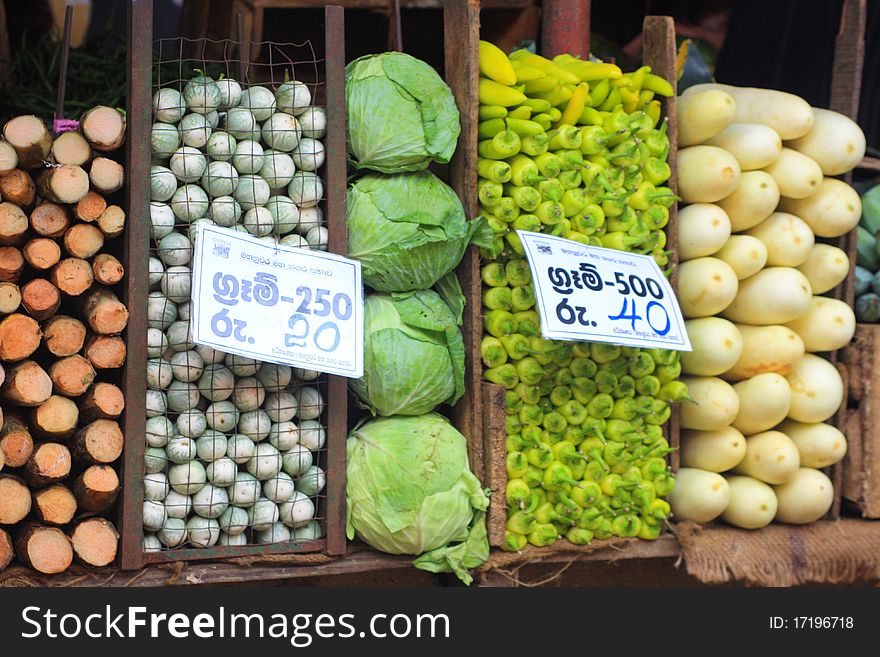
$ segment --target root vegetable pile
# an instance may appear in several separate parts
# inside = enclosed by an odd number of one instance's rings
[[[862,210],[858,194],[837,176],[851,170],[864,155],[865,139],[859,127],[843,114],[811,107],[800,97],[778,91],[707,84],[689,88],[679,100],[678,191],[687,205],[679,213],[681,257],[679,296],[694,351],[681,357],[685,380],[695,403],[682,406],[681,464],[677,487],[670,500],[675,516],[704,524],[718,517],[735,526],[756,529],[775,521],[802,525],[823,517],[832,506],[833,482],[819,470],[842,460],[848,445],[844,434],[829,423],[843,401],[844,386],[837,368],[822,355],[847,346],[855,330],[855,313],[846,303],[827,295],[847,277],[851,265],[845,252],[830,242],[855,228]]]
[[[672,86],[645,67],[624,75],[617,66],[561,55],[551,60],[520,50],[508,56],[490,43],[480,42],[479,200],[495,235],[493,249],[483,249],[484,325],[487,334],[481,344],[485,378],[507,389],[507,530],[504,548],[516,552],[528,544],[547,547],[563,536],[574,545],[612,536],[658,538],[670,509],[664,498],[675,484],[664,457],[671,451],[661,428],[670,415],[670,402],[686,398],[687,390],[677,379],[680,372],[678,352],[581,342],[561,342],[542,339],[529,268],[516,229],[538,231],[595,246],[652,255],[662,267],[668,262],[664,229],[676,197],[664,184],[670,176],[669,143],[657,96],[671,96]]]
[[[324,400],[318,372],[261,362],[193,344],[190,331],[191,260],[199,226],[218,224],[265,240],[299,248],[327,249],[328,235],[323,218],[324,183],[319,172],[325,160],[326,111],[312,104],[312,91],[301,81],[286,81],[273,90],[261,85],[244,86],[232,78],[214,79],[199,73],[179,88],[162,87],[153,96],[151,195],[152,239],[148,312],[147,413],[143,518],[145,551],[301,541],[322,538],[324,529],[318,519],[318,501],[327,480],[319,461],[325,446]]]
[[[48,575],[65,571],[75,558],[90,566],[106,566],[116,558],[118,535],[111,521],[97,516],[111,511],[120,488],[116,465],[124,447],[120,419],[126,402],[118,385],[127,350],[122,336],[129,314],[117,295],[125,273],[120,261],[125,214],[117,194],[125,178],[120,149],[125,137],[125,116],[114,108],[98,106],[84,113],[77,132],[65,132],[53,138],[41,119],[26,114],[6,122],[0,146],[0,384],[0,571],[13,560]]]

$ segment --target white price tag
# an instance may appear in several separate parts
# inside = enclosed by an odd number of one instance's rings
[[[227,228],[207,226],[199,229],[194,256],[191,322],[194,342],[220,350],[260,360],[355,378],[363,376],[363,299],[360,263],[335,254],[272,244]]]
[[[527,231],[518,231],[531,269],[543,335],[546,339],[604,342],[622,345],[688,351],[692,349],[676,297],[666,278],[652,257],[585,245],[570,240]]]

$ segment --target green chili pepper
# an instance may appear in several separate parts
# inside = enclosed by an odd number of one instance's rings
[[[521,383],[516,386],[515,391],[523,403],[533,405],[538,403],[540,399],[540,395],[536,386],[530,386],[523,383]]]
[[[505,492],[508,507],[512,508],[525,509],[530,501],[531,490],[527,484],[521,479],[509,479],[506,485]]]
[[[542,429],[537,425],[527,425],[523,427],[520,435],[524,447],[538,447],[542,440]]]
[[[518,534],[508,531],[506,531],[503,545],[501,546],[503,550],[510,552],[520,552],[529,543],[525,535]]]
[[[564,417],[568,424],[579,425],[583,423],[588,418],[588,412],[586,407],[581,403],[575,399],[570,399],[561,405],[558,412]]]
[[[518,418],[523,425],[537,426],[541,426],[544,417],[544,413],[540,406],[526,404],[518,411]]]
[[[543,443],[538,447],[528,448],[524,453],[528,461],[528,463],[538,468],[543,469],[550,465],[553,460],[553,456],[550,445]]]
[[[534,515],[520,511],[516,511],[509,516],[506,525],[507,531],[515,534],[526,535],[532,531],[536,524],[536,519]]]
[[[662,520],[668,517],[671,512],[670,506],[668,502],[659,498],[655,498],[648,503],[647,515],[655,519]]]
[[[693,398],[689,395],[687,385],[681,381],[676,380],[664,383],[659,393],[659,398],[672,403],[682,401],[693,401]]]
[[[637,414],[637,409],[635,401],[631,398],[622,398],[615,401],[613,409],[610,417],[619,420],[631,420],[635,418]]]
[[[598,369],[596,363],[589,358],[579,357],[574,357],[569,367],[570,367],[572,374],[576,377],[584,377],[589,378],[594,376]]]
[[[557,178],[563,186],[565,190],[571,190],[580,189],[583,181],[580,170],[578,169],[574,169],[572,170],[565,170],[561,172]]]
[[[570,343],[559,344],[553,353],[553,360],[554,364],[560,367],[568,367],[573,357],[573,349]]]
[[[530,488],[535,488],[541,485],[543,477],[543,471],[535,466],[529,465],[527,472],[522,478]]]
[[[545,133],[534,135],[528,135],[521,138],[521,149],[522,153],[533,157],[547,152],[549,148],[549,138]]]
[[[521,433],[507,435],[505,441],[505,448],[507,453],[513,452],[522,451],[527,445],[523,439]]]
[[[554,178],[563,170],[563,161],[553,153],[547,152],[533,157],[534,161],[541,175],[547,178]]]
[[[491,287],[484,290],[482,296],[483,305],[490,310],[498,310],[509,311],[512,306],[512,292],[510,288],[506,287]]]
[[[641,378],[637,378],[635,382],[636,388],[636,392],[640,395],[651,397],[659,393],[661,386],[659,379],[656,376],[650,375]]]
[[[484,324],[488,332],[493,336],[497,338],[509,335],[517,331],[517,323],[511,313],[503,310],[498,309],[492,310],[484,314]],[[492,288],[495,289],[507,289],[505,288]]]
[[[553,524],[547,523],[536,525],[533,531],[529,533],[528,538],[529,543],[537,547],[544,547],[554,544],[558,537],[558,530]]]
[[[671,474],[666,473],[659,475],[653,479],[653,484],[658,497],[666,497],[674,490],[675,484],[675,479]]]
[[[616,376],[610,372],[599,370],[594,377],[595,382],[600,393],[609,394],[615,390],[618,380]]]
[[[488,381],[502,386],[507,389],[513,389],[519,382],[516,369],[512,364],[508,363],[496,367],[492,367],[484,370],[484,376]]]
[[[576,527],[572,527],[566,532],[565,536],[568,541],[575,545],[587,545],[591,543],[593,538],[593,532],[589,530]]]
[[[543,377],[543,370],[540,363],[534,357],[526,356],[515,363],[515,366],[519,380],[528,385],[534,385],[539,383]]]
[[[637,537],[641,529],[642,524],[639,517],[633,514],[626,514],[616,517],[612,523],[612,530],[615,535],[622,537]]]
[[[508,359],[507,353],[503,345],[499,339],[491,336],[485,336],[481,342],[481,356],[484,363],[487,367],[492,368],[506,363]]]
[[[607,363],[620,357],[620,347],[616,345],[601,343],[590,343],[590,356],[595,363],[600,364]]]
[[[519,420],[518,414],[512,414],[508,413],[506,416],[506,430],[507,434],[518,434],[521,430],[521,424]]]
[[[533,311],[522,311],[512,314],[512,318],[515,324],[515,328],[514,332],[524,335],[530,338],[530,346],[531,344],[531,338],[536,337],[540,334],[540,319],[538,313]]]
[[[629,374],[636,379],[642,378],[652,374],[656,368],[656,364],[649,354],[644,352],[640,352],[629,360],[628,367]]]
[[[614,401],[610,394],[604,393],[599,393],[590,400],[587,406],[588,411],[591,417],[603,419],[610,417],[614,407]]]
[[[523,477],[527,473],[529,463],[524,453],[520,452],[512,452],[507,454],[506,459],[506,468],[509,480]]]
[[[541,203],[536,210],[535,213],[544,225],[551,226],[558,224],[564,219],[564,211],[561,205],[556,202],[548,200]]]
[[[630,375],[623,375],[618,378],[618,382],[612,394],[616,399],[625,398],[631,398],[635,396],[635,381]]]
[[[568,424],[564,417],[560,414],[554,411],[545,414],[543,420],[543,426],[549,431],[553,433],[560,433],[564,431]]]

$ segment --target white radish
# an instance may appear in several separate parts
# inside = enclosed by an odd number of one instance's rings
[[[756,326],[736,324],[743,341],[742,354],[737,362],[721,376],[726,379],[736,381],[749,378],[765,372],[774,372],[785,375],[790,373],[794,365],[804,356],[805,350],[803,340],[791,329],[780,325]]]
[[[834,496],[834,489],[832,481],[823,473],[818,470],[804,467],[799,469],[798,473],[787,483],[773,487],[778,501],[778,507],[775,519],[779,522],[791,524],[807,524],[817,521],[827,514],[833,504]]]
[[[792,391],[792,400],[789,418],[808,423],[823,422],[833,416],[839,409],[843,401],[844,389],[841,377],[836,367],[828,361],[812,354],[805,354],[803,358],[794,365],[791,372],[787,377]]]
[[[704,142],[718,134],[733,122],[736,112],[736,105],[733,97],[723,91],[715,90],[710,90],[703,93],[694,93],[679,97],[677,103],[678,145],[681,148]]]
[[[792,420],[787,420],[778,428],[791,439],[798,448],[801,466],[811,468],[824,468],[839,462],[844,458],[848,447],[846,436],[838,429],[830,424],[822,423],[803,423]]]
[[[740,166],[736,159],[725,150],[712,146],[690,146],[679,151],[677,163],[679,194],[685,203],[713,203],[724,198],[733,192],[739,183],[741,174]]]
[[[683,97],[711,90],[724,91],[734,99],[736,108],[735,121],[743,123],[759,123],[773,128],[783,140],[795,139],[808,133],[813,126],[814,120],[812,109],[806,101],[796,95],[780,91],[750,87],[743,87],[714,83],[692,85],[683,93]]]
[[[821,169],[815,161],[797,151],[787,148],[783,148],[778,158],[764,169],[769,174],[776,180],[782,196],[797,199],[803,199],[812,195],[818,190],[823,178]]]
[[[775,212],[759,225],[749,230],[747,234],[759,239],[767,247],[767,266],[780,266],[797,267],[806,261],[815,243],[815,237],[809,226],[797,216],[783,212]]]
[[[738,185],[729,195],[718,201],[717,205],[728,214],[733,232],[743,231],[757,225],[767,218],[778,206],[780,199],[780,191],[776,180],[769,174],[763,171],[749,171],[742,174]]]
[[[738,291],[732,302],[720,314],[731,321],[759,325],[782,324],[793,320],[807,310],[813,292],[806,277],[797,270],[789,267],[769,267],[751,277],[740,282]],[[683,267],[690,263],[684,263]]]
[[[678,295],[682,312],[686,318],[704,317],[718,314],[730,305],[737,295],[738,283],[736,274],[732,268],[722,260],[711,257],[702,257],[682,263],[679,268],[679,286]]]
[[[808,156],[817,162],[825,175],[832,176],[845,174],[856,167],[864,156],[866,148],[865,134],[856,122],[841,113],[819,108],[812,108],[814,122],[810,131],[805,135],[789,142],[788,146]]]
[[[844,281],[848,275],[850,267],[849,259],[845,251],[839,248],[825,243],[817,243],[811,250],[807,260],[797,268],[807,277],[814,295],[819,295],[829,291]]]
[[[715,257],[727,263],[734,271],[740,281],[754,275],[765,266],[768,256],[767,248],[761,240],[750,235],[732,235],[727,241],[721,250],[714,254]]]
[[[717,377],[684,377],[680,379],[687,385],[689,393],[694,401],[683,403],[680,410],[682,428],[700,430],[718,430],[731,424],[739,412],[739,399],[733,387],[728,383]]]
[[[741,463],[734,469],[737,473],[750,476],[769,484],[780,484],[790,480],[796,473],[800,465],[800,457],[796,446],[785,434],[778,431],[766,431],[754,435],[747,438],[746,454]]]
[[[734,427],[730,426],[711,431],[702,431],[686,430],[681,433],[680,442],[681,466],[688,468],[695,468],[718,473],[727,471],[737,466],[742,460],[746,453],[746,440],[742,433]]]
[[[767,526],[775,517],[778,506],[777,498],[772,488],[765,483],[748,476],[732,476],[727,478],[730,489],[730,502],[721,516],[723,520],[734,526],[746,529],[757,529]]]
[[[731,425],[748,437],[773,428],[785,419],[789,411],[791,403],[791,391],[787,380],[781,375],[774,373],[763,373],[737,383],[733,386],[740,400],[739,413]]]
[[[723,247],[731,234],[731,224],[726,212],[716,205],[705,203],[697,203],[684,207],[679,211],[678,220],[679,257],[683,261],[713,255]]]
[[[674,516],[679,519],[700,523],[707,523],[718,517],[728,505],[730,497],[729,486],[724,477],[715,473],[693,468],[683,467],[676,474],[676,487],[669,496],[669,502]]]
[[[681,368],[685,374],[700,376],[718,376],[730,369],[739,359],[743,350],[743,340],[736,326],[727,320],[717,317],[707,317],[685,321],[685,326],[694,351],[681,353]]]
[[[715,136],[705,141],[707,145],[717,146],[730,152],[738,161],[743,171],[762,169],[776,160],[782,150],[782,141],[777,132],[768,126],[754,123],[732,123]]]
[[[854,335],[856,327],[856,318],[852,308],[843,301],[827,297],[815,296],[811,299],[808,309],[800,316],[786,325],[801,337],[808,352],[828,352],[843,348],[850,343]]]
[[[821,237],[839,237],[854,229],[858,223],[862,212],[861,200],[857,192],[845,182],[832,178],[824,178],[809,197],[800,199],[782,198],[781,208],[798,216],[808,224],[815,234]]]

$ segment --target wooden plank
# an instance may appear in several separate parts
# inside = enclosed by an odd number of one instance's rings
[[[864,61],[864,44],[867,16],[867,0],[844,0],[838,32],[835,42],[829,108],[857,121]],[[837,239],[837,246],[847,253],[851,266],[846,280],[834,290],[833,297],[844,301],[852,308],[855,298],[855,273],[854,264],[857,258],[857,234],[855,230]],[[835,500],[829,518],[840,518],[841,492],[843,481],[843,464],[837,464],[831,468],[830,475],[835,487]],[[844,433],[847,429],[847,390],[845,387],[842,408],[834,417],[833,424]],[[840,354],[832,352],[829,357],[836,365]],[[842,177],[848,183],[852,183],[853,176],[851,172]],[[846,372],[842,371],[842,376],[846,381]]]
[[[487,528],[490,546],[501,546],[505,538],[507,515],[507,508],[505,490],[507,481],[506,460],[506,390],[501,386],[483,382],[482,387],[484,440],[486,460],[485,469],[485,484],[491,491],[491,502],[487,518]]]
[[[590,0],[543,0],[542,7],[541,50],[544,56],[550,58],[560,54],[569,54],[586,59],[590,52],[590,22],[591,4]]]
[[[551,546],[539,548],[528,546],[518,553],[493,552],[488,561],[478,569],[479,577],[500,569],[515,568],[524,564],[533,565],[560,564],[575,560],[579,562],[591,562],[614,561],[630,559],[665,558],[677,557],[680,552],[678,541],[673,534],[665,534],[652,541],[637,539],[623,539],[597,540],[587,546],[576,546],[565,541],[559,541]]]
[[[126,158],[126,210],[128,216],[141,219],[127,222],[125,236],[124,255],[127,277],[123,299],[130,313],[126,339],[128,344],[142,347],[129,350],[125,365],[123,389],[127,401],[123,425],[126,440],[121,481],[124,493],[121,497],[119,523],[121,537],[120,558],[123,569],[135,569],[141,566],[142,545],[143,469],[146,384],[146,351],[142,346],[146,344],[147,320],[149,233],[149,208],[150,200],[149,185],[152,78],[152,0],[134,0],[129,4],[128,21],[128,91]]]
[[[477,89],[479,73],[478,54],[480,4],[478,0],[450,0],[444,4],[444,42],[446,79],[456,100],[461,116],[461,130],[456,151],[450,165],[451,185],[462,201],[467,216],[472,217],[477,213],[476,161],[477,155],[478,94]],[[468,439],[470,467],[485,484],[482,414],[482,370],[480,352],[482,333],[480,261],[478,249],[470,246],[457,271],[465,295],[469,302],[465,309],[463,331],[466,353],[465,394],[455,407],[453,417],[456,426]]]
[[[114,567],[95,569],[76,564],[62,575],[46,576],[20,566],[13,566],[0,574],[0,586],[72,587],[77,586],[130,587],[179,586],[206,584],[228,584],[339,575],[413,568],[411,556],[387,555],[370,551],[361,545],[349,551],[346,556],[315,564],[315,555],[302,555],[297,564],[297,556],[261,563],[251,558],[243,558],[209,562],[182,562],[148,566],[138,571],[126,571]]]
[[[673,19],[667,16],[646,16],[643,23],[644,38],[643,45],[643,63],[652,67],[652,72],[667,79],[677,92],[677,78],[675,68],[676,49],[675,44],[675,31]],[[667,160],[671,170],[671,176],[667,184],[677,195],[677,114],[676,109],[677,99],[675,95],[669,98],[661,99],[662,114],[668,122],[667,133],[671,145]],[[669,222],[666,229],[667,239],[666,249],[670,252],[669,263],[672,269],[670,280],[673,289],[678,290],[678,256],[677,203],[669,208]],[[680,443],[680,408],[674,405],[669,422],[664,429],[670,446],[677,448]],[[680,456],[677,449],[668,456],[673,471],[677,471],[680,465]]]
[[[328,120],[332,127],[327,136],[327,150],[329,154],[326,167],[327,187],[327,220],[329,236],[329,250],[335,253],[347,254],[346,194],[347,190],[346,171],[345,61],[344,12],[340,6],[328,6],[325,11],[325,64]],[[348,390],[347,379],[332,375],[329,380],[327,443],[328,474],[327,481],[327,517],[326,521],[327,541],[326,550],[329,555],[345,554],[346,443],[348,428]]]

